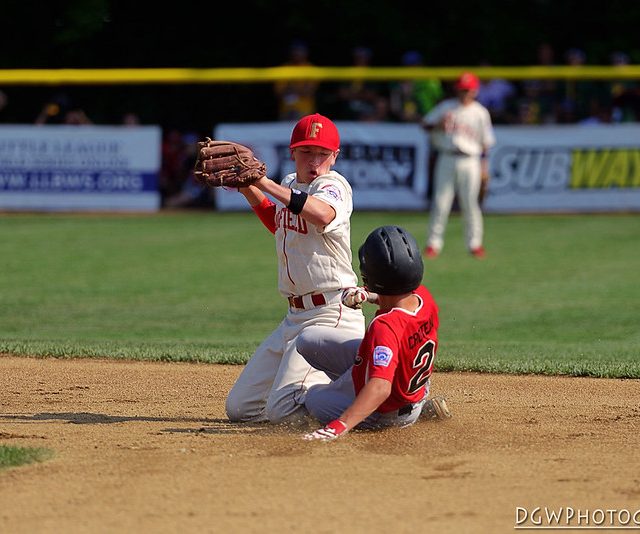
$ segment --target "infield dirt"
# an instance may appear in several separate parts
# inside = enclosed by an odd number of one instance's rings
[[[412,427],[381,432],[354,432],[333,443],[304,442],[300,428],[228,424],[224,414],[224,398],[242,367],[205,364],[146,363],[105,360],[19,358],[0,355],[0,441],[2,445],[44,447],[55,451],[52,460],[0,471],[0,532],[15,533],[242,533],[246,532],[461,533],[513,532],[519,509],[630,510],[640,509],[640,381],[557,377],[435,373],[431,393],[446,396],[454,417],[446,422],[422,421]]]

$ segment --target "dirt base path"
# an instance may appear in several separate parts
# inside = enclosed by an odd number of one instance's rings
[[[300,429],[227,424],[224,414],[224,399],[241,367],[217,365],[18,358],[0,356],[0,445],[48,447],[56,456],[42,463],[0,471],[0,532],[21,533],[309,532],[318,533],[513,532],[517,521],[532,527],[536,507],[553,510],[570,508],[590,515],[590,526],[601,518],[597,510],[616,510],[618,521],[640,509],[640,381],[444,373],[433,375],[433,393],[447,396],[454,418],[445,422],[422,421],[410,428],[377,432],[355,432],[333,443],[302,442]]]

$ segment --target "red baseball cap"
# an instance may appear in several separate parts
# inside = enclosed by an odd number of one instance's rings
[[[291,136],[290,149],[305,145],[318,146],[333,151],[339,150],[340,140],[338,130],[334,123],[326,117],[316,113],[301,118],[295,126]]]
[[[475,90],[479,88],[480,84],[479,78],[475,75],[469,72],[464,72],[459,78],[456,83],[455,88],[461,90]]]

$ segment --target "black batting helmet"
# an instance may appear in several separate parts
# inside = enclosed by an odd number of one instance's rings
[[[359,250],[360,269],[364,285],[373,292],[390,295],[396,295],[410,292],[417,288],[421,283],[424,271],[424,267],[420,251],[415,238],[408,232],[399,226],[382,226],[371,232]]]

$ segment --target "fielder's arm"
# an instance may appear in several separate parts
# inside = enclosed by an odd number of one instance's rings
[[[252,185],[247,187],[238,189],[238,191],[244,195],[252,209],[266,228],[273,234],[275,234],[275,205],[256,187]]]
[[[309,223],[321,227],[325,226],[332,222],[336,216],[335,209],[328,203],[308,195],[299,214]],[[292,205],[292,189],[280,185],[266,177],[263,177],[252,186],[258,189],[261,194],[267,193],[287,206]]]

